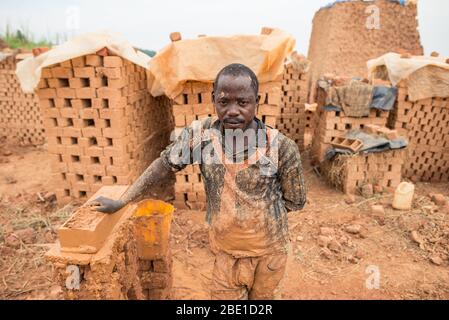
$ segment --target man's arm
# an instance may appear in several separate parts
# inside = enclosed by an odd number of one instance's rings
[[[114,200],[103,197],[99,197],[93,201],[92,205],[97,205],[96,210],[105,213],[114,213],[116,212],[128,204],[137,200],[147,193],[148,189],[156,182],[160,181],[166,178],[170,172],[177,172],[185,168],[192,160],[191,156],[191,128],[187,126],[174,142],[167,147],[161,154],[128,189],[119,200]],[[185,156],[183,156],[184,152],[190,150]]]
[[[103,197],[100,197],[94,200],[94,203],[98,203],[100,205],[94,209],[104,213],[114,213],[121,209],[128,204],[142,198],[156,182],[166,179],[171,171],[163,163],[162,159],[158,157],[144,172],[127,190],[121,197],[119,200],[114,200]]]
[[[98,204],[95,210],[106,213],[114,213],[128,204],[137,200],[149,192],[146,192],[157,182],[166,178],[172,172],[178,172],[182,170],[189,164],[193,164],[193,148],[201,148],[201,138],[195,143],[193,132],[193,126],[198,124],[194,122],[183,130],[179,136],[165,150],[161,152],[160,157],[153,162],[144,172],[129,188],[122,196],[119,200],[114,200],[103,197],[100,197],[94,200],[93,205]]]
[[[306,189],[303,172],[300,154],[297,146],[292,140],[288,140],[280,151],[280,175],[281,187],[283,194],[283,198],[285,206],[288,212],[301,210],[304,206],[306,202]]]

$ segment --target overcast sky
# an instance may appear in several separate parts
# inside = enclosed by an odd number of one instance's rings
[[[6,23],[14,27],[27,28],[38,37],[54,38],[56,34],[73,35],[91,31],[110,30],[122,33],[134,46],[146,49],[159,50],[168,43],[168,34],[174,31],[180,31],[184,38],[195,37],[200,34],[214,35],[247,34],[258,34],[262,26],[278,27],[292,34],[297,39],[297,51],[307,54],[308,46],[314,13],[321,7],[332,1],[326,0],[159,0],[68,0],[0,0],[0,32],[5,32]],[[426,54],[436,51],[449,57],[449,0],[419,0],[419,20],[421,37]]]

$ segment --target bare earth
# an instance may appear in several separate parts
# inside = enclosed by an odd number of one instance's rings
[[[413,209],[407,213],[391,209],[392,194],[377,195],[371,199],[358,197],[354,204],[348,205],[339,191],[334,190],[318,177],[308,165],[307,154],[304,161],[309,192],[307,206],[303,211],[291,213],[289,217],[291,240],[292,240],[286,275],[281,285],[279,298],[284,299],[449,299],[449,212],[433,204],[428,193],[439,193],[449,196],[449,183],[439,184],[418,184]],[[48,181],[52,171],[44,148],[7,146],[3,143],[0,148],[0,299],[61,299],[59,287],[52,281],[52,268],[43,258],[49,243],[56,241],[55,231],[81,203],[74,203],[59,209],[51,196],[52,187]],[[208,286],[210,282],[214,258],[208,246],[207,230],[204,221],[204,212],[177,211],[172,226],[172,237],[171,241],[174,263],[173,299],[209,299]],[[370,206],[382,203],[386,212],[385,216],[372,216]],[[379,274],[372,274],[373,270],[378,270]]]

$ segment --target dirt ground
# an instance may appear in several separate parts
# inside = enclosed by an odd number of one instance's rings
[[[357,197],[353,204],[347,204],[343,194],[326,185],[308,164],[307,153],[303,158],[309,192],[307,205],[303,211],[289,214],[291,245],[286,274],[278,294],[279,299],[449,299],[449,211],[433,204],[428,194],[439,193],[449,196],[449,183],[435,184],[418,184],[413,208],[409,211],[394,211],[391,206],[393,194],[382,194],[367,198]],[[52,278],[52,267],[45,262],[43,255],[50,244],[56,241],[55,231],[81,203],[73,203],[61,208],[55,204],[49,183],[51,167],[43,147],[17,147],[1,143],[0,148],[0,299],[61,299],[61,291]],[[208,291],[214,258],[208,246],[208,238],[203,212],[176,211],[172,227],[171,244],[174,262],[173,299],[209,299]],[[380,204],[385,207],[385,215],[372,215],[371,205]]]

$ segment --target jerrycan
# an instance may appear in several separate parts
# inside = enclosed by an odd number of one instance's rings
[[[397,188],[395,192],[393,203],[392,205],[394,209],[401,210],[410,210],[412,206],[413,197],[414,195],[415,187],[412,183],[402,182]]]

